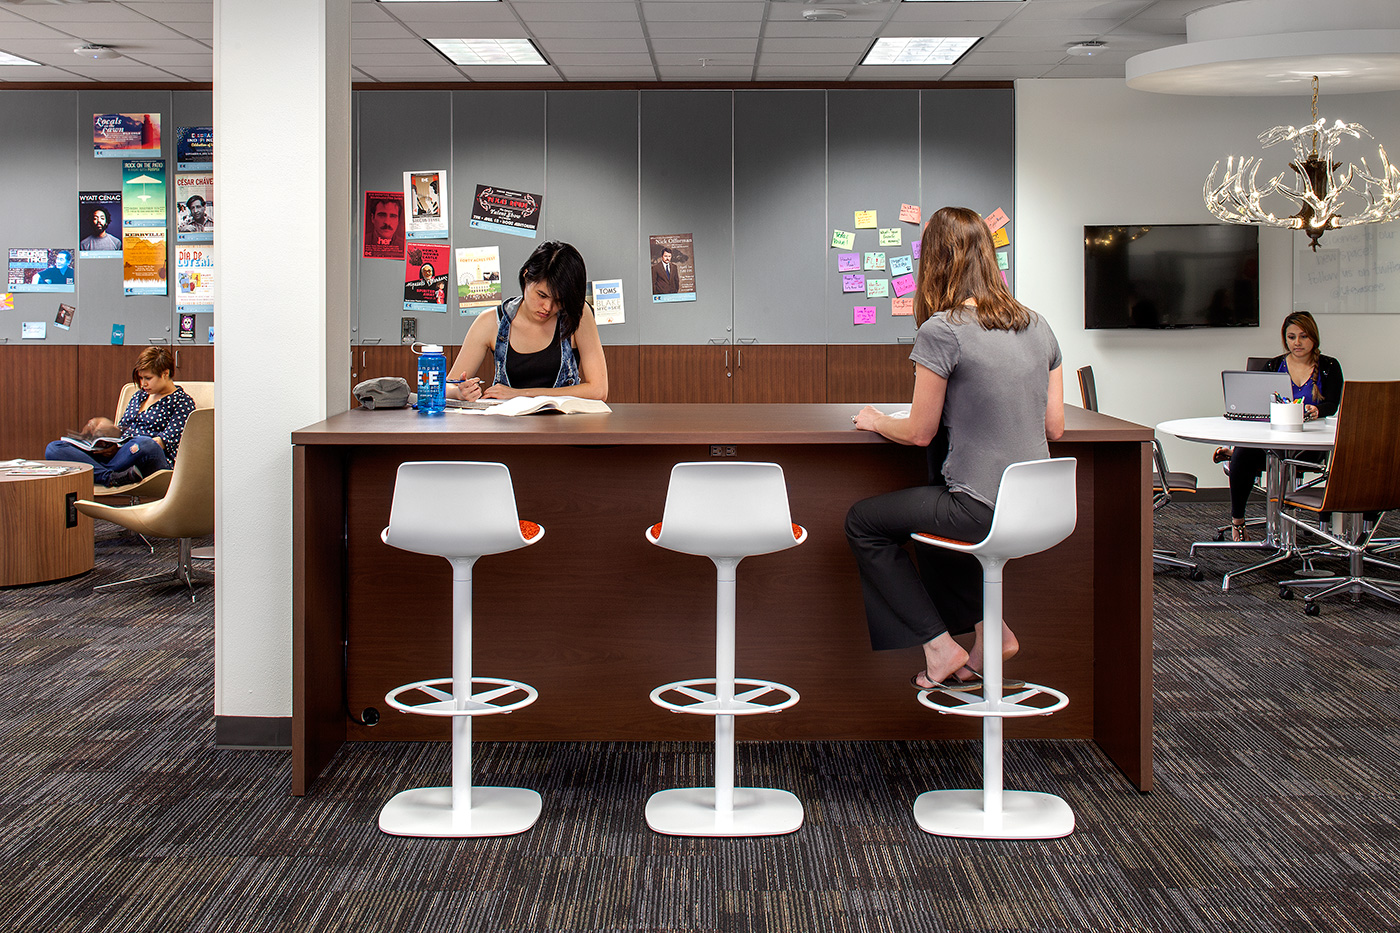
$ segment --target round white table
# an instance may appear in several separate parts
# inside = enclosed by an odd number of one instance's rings
[[[1226,573],[1222,581],[1222,590],[1228,590],[1231,578],[1281,562],[1297,555],[1292,526],[1279,519],[1279,505],[1284,495],[1291,491],[1293,471],[1286,469],[1279,451],[1329,450],[1335,445],[1335,418],[1304,423],[1302,432],[1274,430],[1268,422],[1241,421],[1214,416],[1163,421],[1156,426],[1157,430],[1186,440],[1216,445],[1262,448],[1266,450],[1266,533],[1262,542],[1238,542],[1216,541],[1194,543],[1190,549],[1193,555],[1198,548],[1261,549],[1272,552],[1258,563]]]

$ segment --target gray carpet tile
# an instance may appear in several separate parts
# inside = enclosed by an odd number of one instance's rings
[[[793,835],[755,839],[690,839],[653,834],[642,819],[646,798],[658,788],[706,783],[711,749],[704,743],[485,743],[476,748],[476,782],[532,787],[545,797],[541,820],[524,835],[468,841],[387,837],[376,828],[379,806],[402,788],[447,782],[446,744],[347,744],[306,798],[291,798],[289,754],[214,747],[212,588],[193,606],[177,587],[150,587],[99,597],[90,586],[173,563],[173,543],[160,541],[152,557],[134,539],[100,523],[95,571],[75,580],[0,592],[0,931],[522,931],[973,933],[1191,931],[1374,933],[1400,929],[1400,703],[1397,611],[1372,599],[1328,603],[1316,619],[1277,597],[1276,574],[1248,576],[1222,595],[1218,575],[1240,559],[1220,552],[1203,557],[1203,583],[1170,571],[1157,574],[1155,630],[1156,789],[1142,795],[1088,742],[1012,740],[1006,749],[1009,785],[1061,794],[1077,813],[1071,837],[1032,843],[935,838],[918,830],[910,810],[922,790],[980,784],[978,742],[741,743],[739,782],[790,789],[804,801],[807,823]],[[1225,507],[1217,503],[1173,504],[1158,517],[1159,546],[1209,536]]]

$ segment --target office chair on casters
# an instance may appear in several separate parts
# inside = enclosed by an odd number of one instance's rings
[[[1346,576],[1284,580],[1279,585],[1281,598],[1292,599],[1296,587],[1324,587],[1304,599],[1306,615],[1319,615],[1317,601],[1339,593],[1349,593],[1356,602],[1362,594],[1369,594],[1400,605],[1400,582],[1365,575],[1366,562],[1400,571],[1400,565],[1377,557],[1367,551],[1385,513],[1400,507],[1400,382],[1349,382],[1344,383],[1330,468],[1324,486],[1300,489],[1283,496],[1282,518],[1298,528],[1320,536],[1347,554],[1349,567]],[[1317,522],[1323,512],[1343,515],[1343,531],[1339,536]],[[1371,523],[1364,520],[1365,513],[1379,513]]]

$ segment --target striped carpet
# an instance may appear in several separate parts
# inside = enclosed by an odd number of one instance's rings
[[[794,835],[750,840],[685,839],[652,834],[641,819],[646,797],[656,789],[707,780],[710,748],[697,744],[489,744],[478,747],[476,781],[534,787],[544,795],[545,811],[533,830],[515,837],[440,841],[385,837],[376,827],[378,807],[398,789],[446,781],[447,746],[391,743],[348,745],[305,799],[290,798],[288,753],[214,748],[212,592],[193,605],[175,589],[141,589],[113,597],[94,596],[91,584],[173,561],[173,543],[161,542],[152,558],[110,526],[99,525],[96,571],[78,580],[0,592],[0,931],[483,931],[785,931],[1016,931],[1318,931],[1360,933],[1400,930],[1400,696],[1396,689],[1398,612],[1371,601],[1329,604],[1315,620],[1276,596],[1275,577],[1244,578],[1224,597],[1217,582],[1232,560],[1208,556],[1202,584],[1168,572],[1156,576],[1156,791],[1139,795],[1091,743],[1013,740],[1006,756],[1012,785],[1062,794],[1076,811],[1078,828],[1070,838],[1040,842],[978,842],[929,836],[916,828],[909,807],[923,789],[979,785],[978,743],[759,743],[739,747],[741,781],[791,789],[806,805],[806,824]],[[1225,506],[1175,503],[1159,516],[1159,545],[1206,536]]]

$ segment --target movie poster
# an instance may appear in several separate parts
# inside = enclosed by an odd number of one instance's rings
[[[128,158],[134,156],[148,156],[157,157],[161,155],[160,114],[138,113],[113,113],[109,114],[93,114],[94,129],[93,138],[95,158]]]
[[[176,273],[176,311],[181,314],[208,313],[213,311],[214,299],[213,285],[214,281],[214,257],[212,248],[198,245],[177,245],[175,269]]]
[[[58,311],[55,319],[55,323],[57,327],[65,331],[70,329],[74,320],[76,311],[75,306],[61,302],[58,307]]]
[[[593,307],[596,324],[600,325],[625,323],[622,279],[590,281],[587,286],[589,302]]]
[[[212,174],[201,173],[197,174],[177,174],[175,178],[176,222],[177,242],[202,243],[212,243],[214,230],[214,183]]]
[[[693,241],[692,233],[649,236],[652,286],[651,290],[654,303],[696,300],[696,286]]]
[[[7,291],[11,293],[28,292],[75,292],[75,278],[74,251],[70,248],[10,248],[8,252],[8,266]]]
[[[404,260],[406,241],[404,218],[404,199],[403,192],[366,191],[365,196],[363,229],[364,233],[363,258]]]
[[[123,231],[123,241],[124,295],[129,296],[167,296],[167,239],[165,228],[140,228],[126,227]]]
[[[160,159],[146,160],[123,160],[122,165],[122,219],[123,229],[138,228],[159,228],[163,230],[166,226],[166,188],[165,161]]]
[[[478,185],[473,200],[469,225],[473,228],[531,238],[536,236],[542,205],[543,196],[530,193],[488,186]]]
[[[486,309],[500,303],[502,296],[499,249],[496,245],[487,247],[459,248],[456,252],[457,283],[460,315],[465,316],[475,315]]]
[[[416,244],[409,248],[405,262],[404,310],[447,313],[447,300],[448,268],[450,260],[450,247],[445,245]]]
[[[176,142],[177,172],[213,172],[213,128],[209,126],[177,126]]]
[[[79,259],[119,259],[121,255],[120,233],[122,226],[121,191],[80,191],[78,197]]]
[[[408,240],[424,240],[447,239],[449,235],[447,192],[447,173],[445,169],[432,171],[404,172],[404,197],[408,215],[406,227]]]

